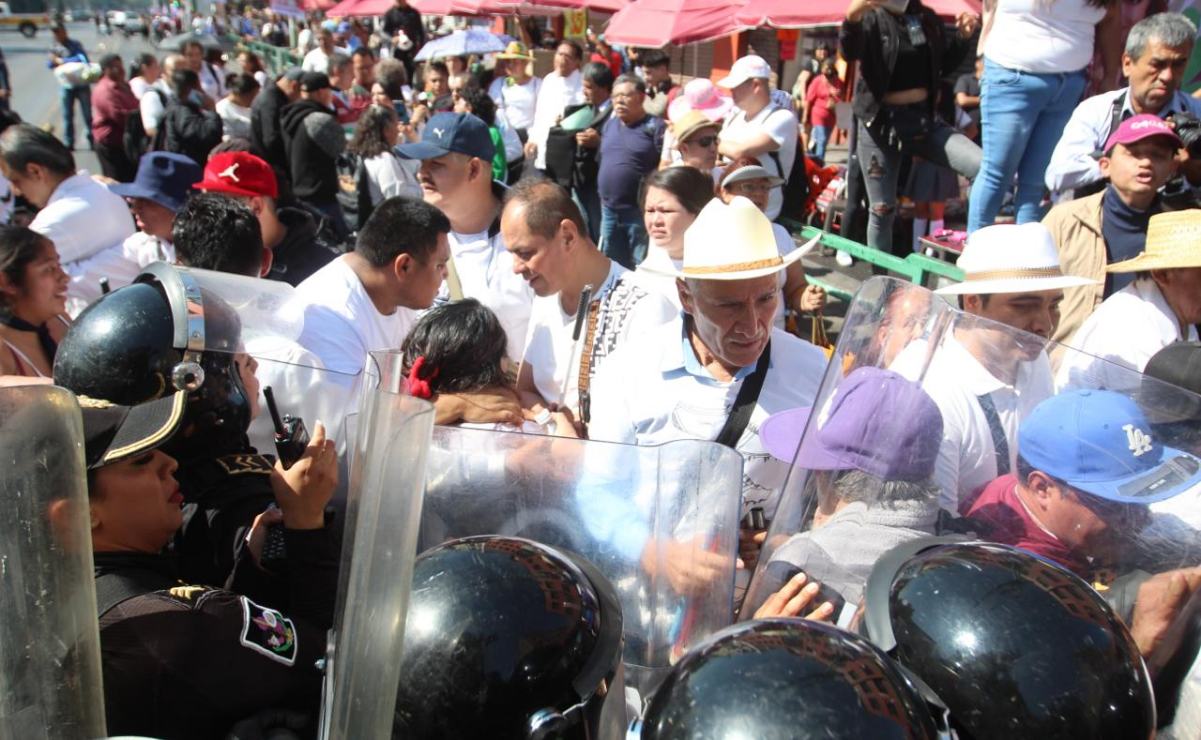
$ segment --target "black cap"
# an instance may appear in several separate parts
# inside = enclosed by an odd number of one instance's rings
[[[300,78],[302,91],[307,92],[314,92],[332,87],[329,77],[325,73],[315,72],[306,72]]]
[[[301,67],[297,66],[294,66],[289,68],[280,75],[281,78],[294,82],[299,82],[304,77],[305,73]]]
[[[187,399],[187,392],[180,391],[162,398],[134,406],[124,406],[85,396],[78,396],[84,426],[86,464],[89,470],[106,466],[159,447],[170,439],[182,421]]]

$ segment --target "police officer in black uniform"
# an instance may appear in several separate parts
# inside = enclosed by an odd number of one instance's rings
[[[178,478],[186,504],[184,525],[175,541],[181,575],[192,582],[218,586],[227,584],[238,566],[260,582],[255,592],[277,606],[286,606],[286,578],[272,578],[256,567],[242,566],[246,537],[254,520],[274,501],[276,489],[300,486],[297,473],[274,469],[272,460],[260,454],[250,445],[246,433],[259,392],[253,373],[254,359],[241,352],[241,321],[229,304],[203,286],[203,279],[186,269],[156,262],[131,285],[105,295],[82,312],[60,344],[55,363],[54,382],[77,393],[131,406],[181,391],[188,392],[182,429],[163,449],[179,463]]]
[[[289,555],[290,610],[286,614],[241,593],[178,580],[174,558],[162,552],[182,523],[182,496],[173,475],[177,463],[160,449],[184,428],[187,393],[181,391],[132,408],[81,397],[85,432],[89,506],[94,557],[108,734],[179,738],[221,738],[246,717],[286,717],[286,725],[298,730],[317,717],[322,676],[315,663],[325,653],[325,631],[332,625],[338,563],[325,534],[323,509],[333,492],[337,477],[336,454],[319,427],[301,459],[293,466],[309,483],[290,495],[280,495]]]

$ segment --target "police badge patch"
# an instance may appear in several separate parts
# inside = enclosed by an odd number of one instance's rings
[[[288,666],[293,666],[298,652],[298,640],[293,622],[276,610],[260,606],[242,596],[244,620],[240,641],[242,645]]]

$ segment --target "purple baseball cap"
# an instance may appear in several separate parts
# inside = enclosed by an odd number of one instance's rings
[[[798,408],[772,415],[761,425],[759,433],[764,446],[772,456],[786,462],[796,461],[798,467],[814,470],[860,470],[885,480],[924,481],[933,474],[942,437],[943,421],[937,405],[919,385],[894,372],[874,367],[862,367],[851,372],[838,387],[830,403],[797,451],[812,408]]]
[[[1182,142],[1174,130],[1166,121],[1155,115],[1149,114],[1140,114],[1132,116],[1121,123],[1106,141],[1103,151],[1108,154],[1116,144],[1128,145],[1155,136],[1162,136],[1170,140],[1177,148],[1182,146]]]

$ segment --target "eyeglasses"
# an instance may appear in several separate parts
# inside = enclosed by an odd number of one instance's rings
[[[734,192],[757,193],[767,193],[771,191],[774,186],[765,183],[747,182],[738,182],[730,185],[728,189]]]
[[[718,141],[718,136],[714,135],[708,135],[710,136],[705,136],[686,143],[694,143],[699,146],[705,148],[711,147],[716,145]]]

